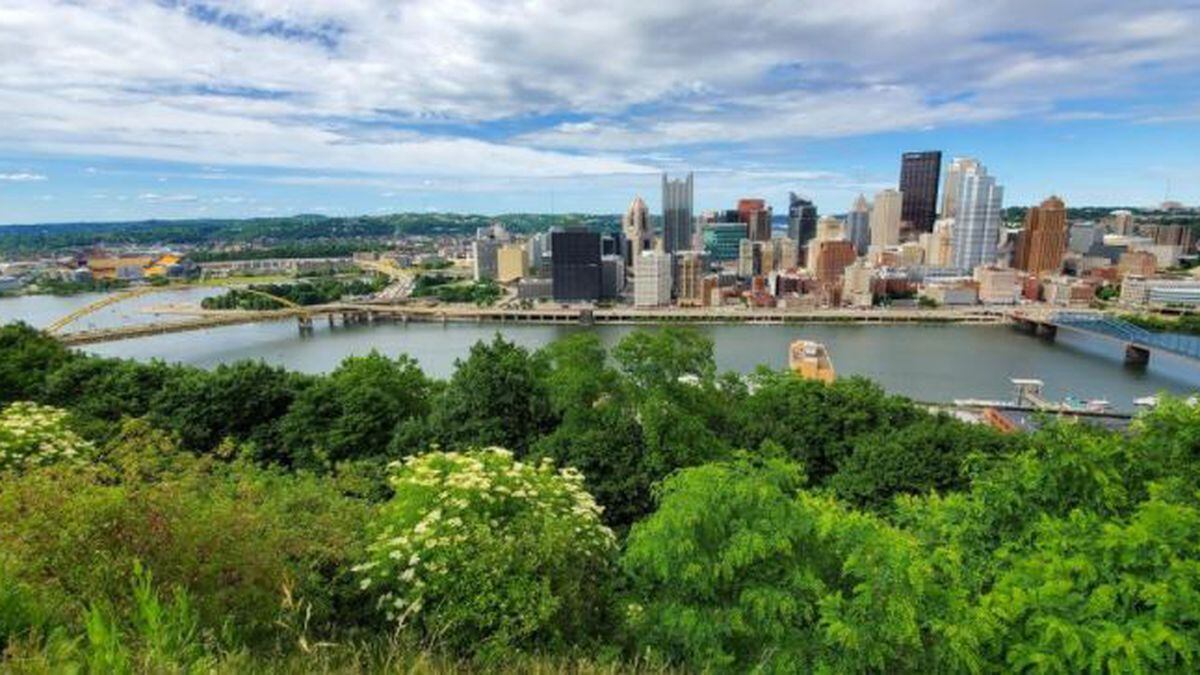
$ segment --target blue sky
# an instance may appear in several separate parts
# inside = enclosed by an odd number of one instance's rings
[[[297,213],[364,214],[403,211],[622,211],[636,193],[657,209],[659,172],[697,172],[696,208],[727,208],[740,196],[762,196],[782,210],[789,190],[812,196],[823,212],[843,212],[857,194],[895,185],[900,152],[930,149],[980,158],[1005,186],[1007,204],[1029,204],[1055,192],[1078,205],[1151,205],[1170,198],[1200,204],[1200,2],[1186,1],[926,0],[823,3],[685,0],[511,2],[507,0],[244,0],[212,1],[0,0],[0,223],[278,215]]]

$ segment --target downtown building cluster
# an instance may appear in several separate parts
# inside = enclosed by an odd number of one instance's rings
[[[1061,306],[1087,305],[1099,294],[1114,293],[1126,277],[1134,284],[1119,296],[1132,304],[1200,296],[1200,281],[1174,279],[1167,285],[1161,274],[1192,255],[1192,234],[1187,226],[1138,222],[1130,211],[1115,211],[1095,221],[1070,221],[1064,200],[1054,195],[1025,210],[1023,221],[1005,222],[1004,187],[978,158],[955,157],[943,167],[941,151],[903,153],[897,185],[857,197],[844,214],[821,215],[813,201],[795,193],[789,194],[786,222],[776,222],[773,207],[760,197],[741,198],[729,209],[695,213],[695,175],[661,178],[661,212],[653,215],[642,197],[635,197],[622,217],[618,232],[596,232],[581,228],[557,228],[517,243],[494,228],[480,232],[473,243],[476,276],[514,285],[520,299],[573,303],[622,303],[642,307],[865,307],[883,304],[962,305],[1043,302]]]

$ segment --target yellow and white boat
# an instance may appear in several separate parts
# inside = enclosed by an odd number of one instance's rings
[[[834,367],[824,344],[818,342],[806,340],[796,340],[791,343],[789,351],[789,367],[795,374],[806,379],[813,379],[828,383],[832,383],[836,376]]]

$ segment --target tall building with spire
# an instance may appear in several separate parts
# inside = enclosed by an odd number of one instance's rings
[[[903,196],[901,192],[891,188],[880,191],[876,194],[870,215],[869,223],[870,229],[870,246],[879,248],[898,245],[899,239]]]
[[[866,255],[870,243],[870,227],[869,223],[870,213],[870,207],[864,195],[860,194],[854,203],[846,218],[845,227],[846,236],[854,245],[858,255]]]
[[[651,249],[653,245],[653,238],[648,207],[640,196],[636,196],[622,218],[622,231],[627,242],[627,250],[625,254],[626,265],[632,268],[634,261],[643,251]]]
[[[1025,225],[1017,240],[1013,266],[1035,275],[1060,272],[1068,241],[1068,230],[1065,205],[1062,199],[1052,195],[1038,206],[1030,208],[1026,214]]]
[[[913,231],[918,233],[931,232],[937,215],[937,205],[938,187],[941,176],[941,167],[942,153],[938,151],[903,153],[899,184],[899,188],[903,195],[901,220]]]
[[[979,166],[978,160],[968,157],[955,157],[947,168],[943,191],[941,218],[955,218],[958,208],[958,189],[962,174],[969,170],[976,170]]]
[[[663,215],[662,250],[667,253],[691,249],[693,236],[693,196],[694,192],[693,175],[690,171],[684,179],[671,179],[664,173],[662,177],[662,203]]]
[[[970,271],[981,265],[993,264],[996,260],[1001,220],[1003,189],[979,162],[974,162],[973,166],[967,166],[959,173],[955,189],[955,216],[952,228],[952,267]]]

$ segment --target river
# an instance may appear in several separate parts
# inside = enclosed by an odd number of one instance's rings
[[[890,391],[929,401],[946,401],[956,398],[1010,398],[1010,377],[1035,377],[1044,380],[1048,397],[1104,398],[1121,410],[1131,410],[1134,398],[1163,392],[1182,394],[1200,390],[1200,366],[1174,358],[1157,356],[1147,368],[1125,367],[1119,346],[1062,332],[1056,342],[1048,343],[1003,326],[947,325],[812,324],[783,326],[728,324],[696,327],[713,338],[719,368],[745,373],[761,364],[774,368],[785,367],[788,343],[797,338],[815,339],[827,344],[839,375],[861,375],[874,380]],[[537,348],[578,330],[594,330],[606,344],[614,344],[634,327],[609,325],[597,326],[482,324],[391,324],[329,327],[319,320],[313,334],[301,337],[293,320],[156,336],[90,346],[86,350],[102,355],[146,360],[155,358],[207,367],[243,359],[259,359],[303,372],[328,372],[347,356],[364,354],[374,349],[389,355],[408,353],[431,375],[445,378],[476,341],[490,339],[496,332],[525,347]],[[95,293],[68,297],[34,296],[0,298],[0,323],[19,320],[41,327],[103,296]],[[127,300],[80,320],[79,328],[112,326],[120,322],[161,320],[142,310],[166,302],[194,302],[218,289],[191,289]]]

